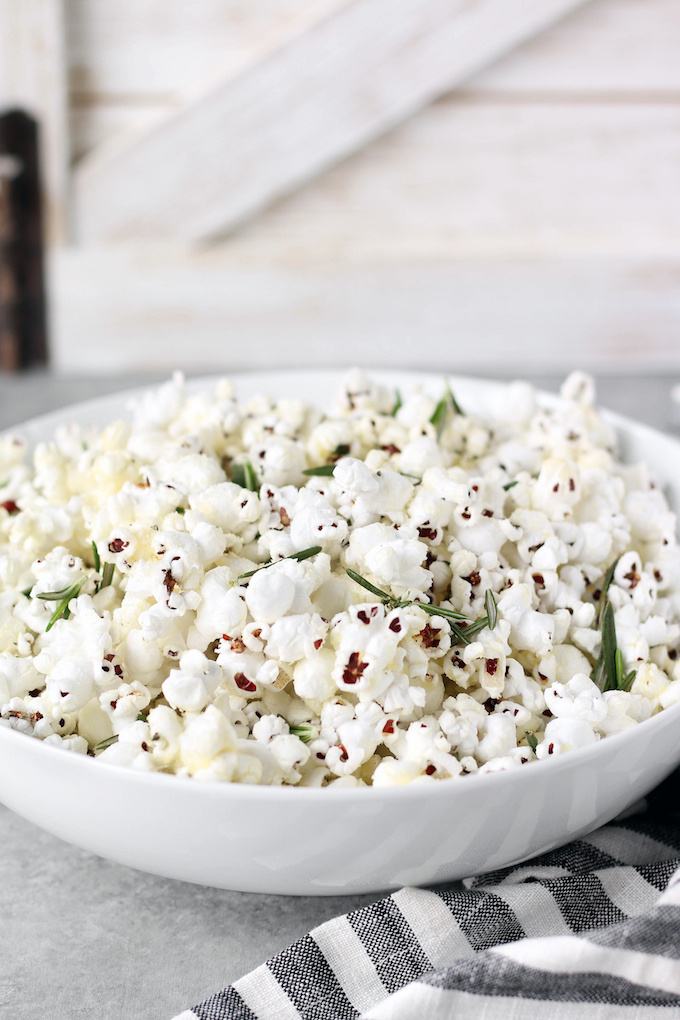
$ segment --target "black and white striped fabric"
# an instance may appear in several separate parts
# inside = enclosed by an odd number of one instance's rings
[[[657,810],[615,822],[578,841],[519,866],[465,881],[465,890],[448,891],[405,888],[369,906],[327,922],[260,967],[174,1020],[401,1020],[600,1020],[680,1017],[680,824],[667,809],[661,818]],[[678,783],[665,786],[665,797],[677,795]]]

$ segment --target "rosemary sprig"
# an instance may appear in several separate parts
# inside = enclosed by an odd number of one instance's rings
[[[246,482],[246,487],[251,491],[258,491],[259,487],[256,474],[251,462],[247,460],[244,465]]]
[[[507,492],[518,484],[519,484],[519,480],[514,480],[502,486],[503,490]]]
[[[339,444],[330,456],[332,463],[312,467],[301,471],[306,476],[333,476],[335,467],[335,462],[341,458],[349,455],[350,451],[350,446],[346,444]]]
[[[623,681],[623,658],[617,647],[617,639],[613,606],[608,601],[603,615],[602,626],[602,646],[595,669],[593,679],[601,691],[614,690],[618,689],[619,680]]]
[[[255,575],[256,573],[265,568],[272,565],[274,561],[270,559],[264,563],[260,564],[259,566],[252,570],[238,575],[238,580],[244,579],[248,579]]]
[[[627,674],[621,680],[618,686],[619,690],[628,692],[632,684],[636,677],[636,670],[634,669]]]
[[[301,562],[317,554],[322,551],[322,546],[314,546],[307,549],[291,554],[281,559],[292,559]],[[270,560],[260,565],[252,571],[246,572],[238,576],[238,580],[251,578],[256,573],[270,566],[275,562],[281,562],[282,560],[275,561]]]
[[[609,567],[604,577],[600,592],[600,599],[595,626],[602,631],[602,642],[600,651],[593,675],[593,679],[601,691],[614,690],[627,690],[626,684],[630,686],[635,675],[635,670],[632,675],[623,676],[623,653],[618,649],[614,613],[613,608],[608,598],[608,591],[612,583],[616,567],[621,557],[619,556]]]
[[[295,560],[301,562],[317,554],[322,551],[322,546],[314,546],[292,554],[286,558]]]
[[[593,682],[602,690],[604,689],[602,685],[604,680],[604,660],[603,647],[601,646],[600,651],[592,676]]]
[[[45,601],[60,601],[69,595],[73,589],[82,584],[84,579],[82,579],[78,582],[75,582],[71,585],[59,590],[40,593],[35,597]]]
[[[78,596],[80,590],[86,579],[83,577],[80,581],[76,582],[67,589],[63,589],[59,592],[50,592],[39,594],[37,597],[46,601],[55,601],[59,598],[63,599],[59,603],[48,624],[45,632],[48,632],[60,618],[68,619],[70,615],[69,606],[70,601]]]
[[[485,615],[467,626],[464,631],[464,636],[466,640],[466,643],[469,643],[470,638],[475,636],[485,628],[490,626],[488,617]]]
[[[468,629],[466,626],[465,631],[453,621],[449,621],[449,626],[455,645],[469,645],[471,642],[469,637],[466,632]]]
[[[497,622],[497,606],[494,594],[491,589],[487,589],[485,596],[485,604],[488,621],[488,625],[490,629],[494,629]]]
[[[296,736],[305,743],[308,743],[316,739],[319,735],[315,727],[307,723],[306,724],[294,725],[290,726],[290,733]]]
[[[178,506],[175,508],[175,512],[181,515],[185,515],[186,511],[184,507]]]
[[[414,605],[431,615],[440,616],[448,620],[461,621],[466,621],[470,619],[463,614],[448,608],[449,607],[435,606],[427,603],[415,602],[402,603],[399,605]]]
[[[615,689],[622,691],[628,691],[636,676],[636,670],[634,669],[624,676],[624,663],[622,650],[617,648],[615,654],[616,685]]]
[[[465,414],[461,407],[458,403],[454,395],[448,386],[448,393],[451,404],[456,414],[464,417]]]
[[[446,415],[448,407],[448,387],[447,390],[438,403],[430,419],[430,423],[434,425],[436,430],[437,438],[440,440],[446,420]]]
[[[112,745],[117,742],[119,738],[118,735],[114,735],[98,743],[94,748],[95,751],[101,751]]]
[[[98,573],[100,572],[101,563],[99,553],[96,544],[93,539],[91,544],[95,571]]]
[[[255,471],[249,459],[233,465],[231,480],[238,485],[251,491],[257,491],[259,487],[257,481]]]
[[[527,733],[526,737],[527,743],[531,750],[535,753],[538,743],[538,739],[534,733]]]
[[[387,593],[373,585],[360,575],[354,571],[346,567],[346,572],[350,577],[350,578],[363,587],[380,598],[385,603],[396,602],[397,600]]]
[[[597,620],[597,624],[598,628],[602,628],[604,616],[608,602],[607,594],[610,586],[613,580],[615,570],[621,557],[619,556],[611,565],[605,574],[601,588],[600,600],[598,609]]]
[[[497,621],[497,612],[495,600],[492,592],[490,601],[493,605],[493,624],[489,614],[475,621],[471,621],[463,614],[451,609],[411,600],[399,600],[372,584],[353,570],[346,568],[346,573],[357,583],[378,597],[383,604],[391,609],[412,606],[421,609],[429,615],[442,617],[447,620],[452,634],[458,644],[469,644],[472,637],[488,626],[492,630]],[[459,626],[459,622],[463,622],[463,626]]]
[[[98,591],[112,584],[115,567],[114,563],[105,563],[103,569],[102,580],[99,586]]]
[[[604,612],[602,624],[603,659],[607,682],[606,689],[617,689],[617,639],[613,606],[608,602]]]
[[[445,391],[429,421],[435,426],[438,440],[440,438],[446,424],[447,413],[451,411],[455,414],[462,416],[464,413],[458,404],[447,382]]]
[[[395,402],[390,415],[395,418],[399,410],[403,405],[401,394],[398,388],[395,391]]]

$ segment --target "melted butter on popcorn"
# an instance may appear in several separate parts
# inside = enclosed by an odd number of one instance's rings
[[[564,384],[559,409],[541,408],[526,383],[509,386],[503,411],[493,424],[453,412],[438,416],[436,400],[416,390],[395,411],[393,394],[353,371],[326,415],[298,400],[257,397],[240,404],[229,381],[220,381],[211,395],[187,396],[181,375],[137,400],[131,424],[116,421],[102,430],[63,427],[26,462],[26,442],[15,436],[0,439],[0,723],[55,745],[138,770],[169,772],[206,781],[349,787],[421,783],[516,767],[621,733],[680,700],[680,561],[673,514],[644,466],[617,463],[611,429],[595,412],[593,380],[576,372]],[[592,680],[602,645],[600,602],[609,571],[607,597],[629,689],[603,690]],[[464,643],[448,615],[452,610],[472,622],[485,617],[488,591],[496,598],[497,618]],[[348,570],[388,594],[386,605],[348,574]]]

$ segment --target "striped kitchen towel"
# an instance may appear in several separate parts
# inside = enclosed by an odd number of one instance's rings
[[[619,820],[575,842],[519,866],[465,881],[465,890],[449,891],[405,888],[369,906],[324,923],[265,964],[175,1020],[435,1020],[609,1020],[615,1018],[680,1018],[680,826],[677,818],[652,811],[645,815]]]

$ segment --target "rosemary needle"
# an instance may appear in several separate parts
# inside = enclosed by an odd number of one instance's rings
[[[264,563],[252,570],[239,575],[237,579],[249,579],[257,573],[270,566],[275,562],[282,562],[283,559],[292,559],[301,562],[322,551],[322,546],[314,546],[309,548],[292,554],[277,561],[270,560]]]
[[[345,572],[357,583],[386,602],[396,601],[387,593],[373,585],[360,575],[347,567]]]
[[[598,619],[597,624],[600,629],[602,626],[603,620],[607,602],[607,596],[608,590],[613,580],[615,570],[621,557],[619,556],[611,565],[608,569],[604,577],[600,592],[600,599],[598,611]]]
[[[48,624],[45,632],[50,631],[56,622],[61,618],[68,619],[70,614],[68,607],[71,600],[77,597],[86,579],[82,578],[69,587],[58,592],[53,592],[41,593],[37,597],[46,601],[54,601],[61,599]]]
[[[485,604],[487,615],[489,628],[494,629],[497,622],[497,606],[494,594],[491,589],[487,589],[485,596]]]
[[[257,482],[257,478],[252,463],[248,460],[244,460],[243,462],[235,464],[232,469],[232,481],[243,488],[253,491],[257,491],[259,487]]]
[[[447,382],[445,391],[430,419],[430,423],[436,426],[437,439],[441,438],[446,422],[448,412],[463,416],[464,413],[455,398]]]
[[[94,748],[95,751],[100,751],[104,750],[118,741],[119,738],[118,735],[113,735],[97,744]]]
[[[384,605],[392,609],[411,606],[421,609],[429,615],[442,617],[447,620],[452,634],[457,644],[470,644],[471,638],[486,627],[493,629],[497,621],[497,609],[493,593],[487,592],[487,615],[475,621],[471,621],[463,614],[449,608],[411,600],[400,600],[377,587],[350,568],[346,568],[346,572],[351,579],[379,598]]]

